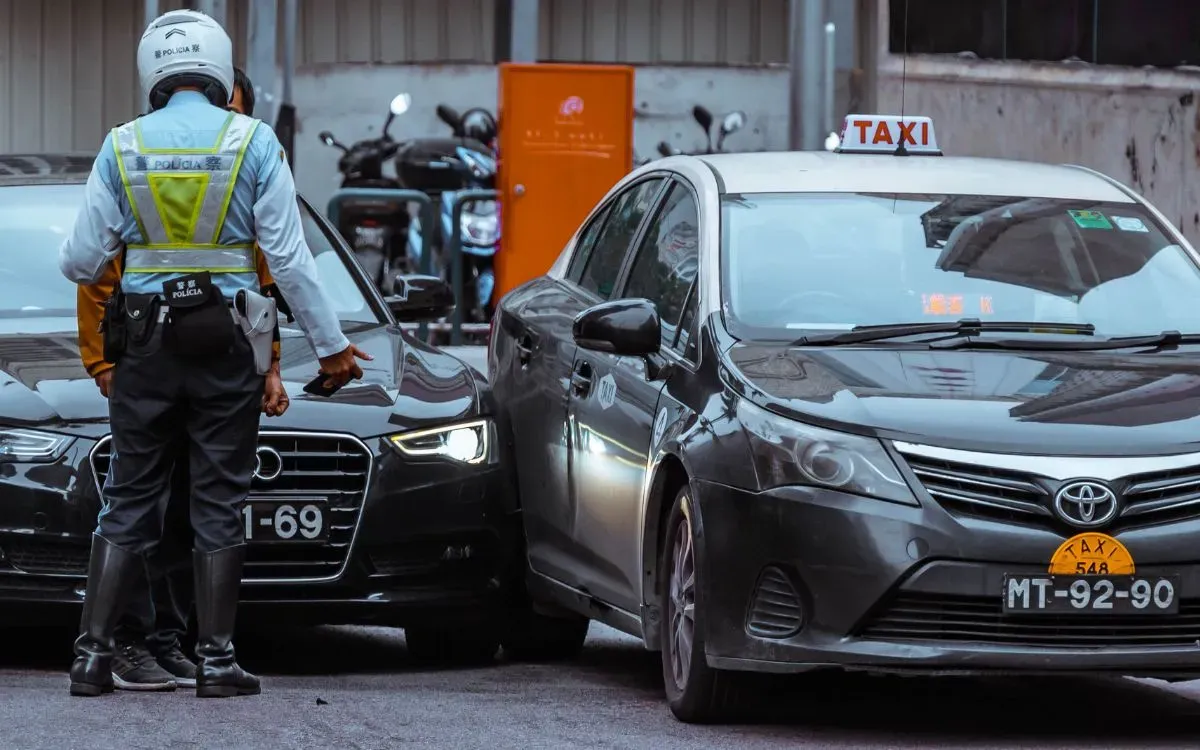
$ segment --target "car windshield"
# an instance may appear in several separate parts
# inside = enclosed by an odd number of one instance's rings
[[[63,276],[58,266],[59,247],[71,230],[82,199],[84,186],[79,184],[12,186],[0,187],[0,238],[0,318],[33,317],[75,317],[77,287]],[[314,256],[326,295],[344,323],[382,323],[340,255],[302,200],[300,209],[305,237]]]
[[[1187,252],[1169,238],[1157,221],[1138,204],[1037,198],[953,195],[792,193],[727,195],[722,202],[722,305],[729,330],[738,338],[794,340],[805,331],[846,329],[861,325],[955,321],[961,319],[1094,324],[1097,336],[1137,335],[1165,331],[1200,332],[1196,300],[1200,298],[1200,270]]]

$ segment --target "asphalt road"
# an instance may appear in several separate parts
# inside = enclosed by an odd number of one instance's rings
[[[847,676],[788,681],[767,689],[762,710],[732,726],[689,726],[674,721],[664,703],[657,659],[628,638],[594,625],[588,648],[578,663],[554,665],[499,664],[490,668],[456,671],[423,671],[409,666],[401,632],[375,628],[327,628],[240,637],[243,664],[265,675],[263,696],[201,701],[185,690],[170,694],[117,693],[97,699],[70,698],[65,679],[72,632],[0,630],[0,747],[16,750],[215,748],[234,750],[300,748],[378,749],[387,748],[624,748],[643,750],[719,748],[968,748],[1196,747],[1200,721],[1200,682],[1172,686],[1128,680],[927,679]]]

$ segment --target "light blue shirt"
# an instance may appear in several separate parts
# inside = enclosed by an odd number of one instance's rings
[[[319,358],[337,353],[349,347],[333,307],[321,289],[316,265],[304,238],[293,177],[278,139],[270,127],[260,123],[248,144],[219,240],[220,244],[258,243],[274,279]],[[60,268],[66,277],[77,284],[93,284],[127,244],[144,244],[123,187],[110,133],[106,137],[87,182],[84,201],[72,231],[60,249]],[[214,106],[198,91],[181,91],[173,95],[166,106],[139,119],[143,141],[150,148],[210,148],[216,143],[229,112]],[[136,282],[129,275],[123,275],[122,286],[126,292],[162,291],[162,283],[178,274],[137,274]],[[245,285],[244,278],[231,274],[214,274],[212,278],[228,299]]]

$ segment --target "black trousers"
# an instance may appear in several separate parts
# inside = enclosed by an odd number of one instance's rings
[[[113,454],[103,493],[104,505],[99,516],[97,533],[114,545],[139,554],[157,553],[172,495],[173,467],[185,452],[190,488],[188,509],[196,550],[209,552],[243,543],[244,532],[239,507],[249,492],[254,466],[264,378],[255,371],[250,345],[236,328],[229,352],[200,359],[182,358],[163,347],[160,329],[145,344],[131,344],[115,369],[109,401]]]
[[[182,648],[194,602],[194,587],[192,561],[193,532],[189,513],[190,507],[189,454],[185,443],[176,445],[176,460],[171,479],[171,491],[166,510],[162,537],[158,546],[147,557],[147,577],[141,580],[130,598],[129,608],[120,621],[115,635],[118,641],[144,642],[154,654],[160,655],[174,648]]]

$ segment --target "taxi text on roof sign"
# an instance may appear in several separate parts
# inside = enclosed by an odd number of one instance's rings
[[[837,152],[850,153],[933,155],[943,155],[938,146],[931,118],[923,116],[910,116],[853,114],[845,116]]]

